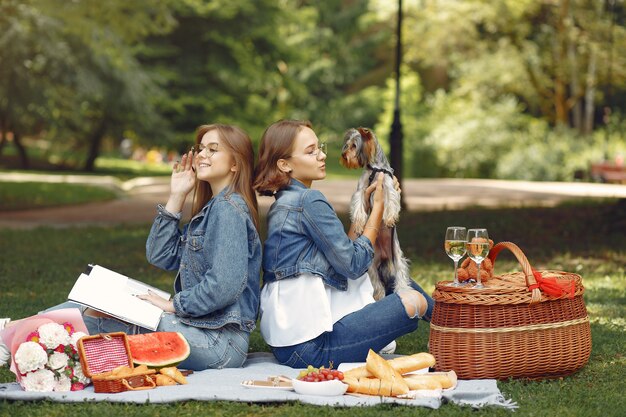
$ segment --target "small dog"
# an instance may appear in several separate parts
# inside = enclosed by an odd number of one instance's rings
[[[384,297],[387,292],[410,288],[410,278],[408,263],[401,250],[395,229],[395,225],[398,220],[401,207],[400,198],[400,193],[394,188],[393,171],[373,132],[369,129],[360,127],[356,129],[350,129],[345,133],[340,163],[350,169],[365,168],[359,180],[356,192],[352,196],[350,211],[351,219],[357,233],[362,233],[369,215],[365,198],[365,190],[374,180],[378,172],[384,172],[383,190],[384,194],[384,204],[383,221],[376,242],[374,259],[368,271],[374,290],[374,298],[378,300]],[[373,200],[373,191],[369,198]],[[370,201],[369,207],[373,206]]]

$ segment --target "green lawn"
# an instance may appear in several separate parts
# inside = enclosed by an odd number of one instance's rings
[[[113,191],[99,186],[59,183],[25,182],[0,182],[0,211],[28,209],[85,203],[90,202],[109,200],[116,198],[117,194]]]
[[[495,241],[510,240],[520,244],[535,267],[575,271],[583,276],[586,289],[585,299],[591,319],[593,346],[590,362],[582,371],[564,379],[540,382],[508,381],[499,383],[502,392],[521,406],[513,415],[554,416],[619,416],[626,410],[623,376],[625,369],[624,347],[626,343],[626,211],[623,204],[607,201],[598,204],[578,203],[556,208],[448,211],[429,213],[404,213],[398,230],[405,253],[411,259],[414,278],[431,291],[438,280],[451,279],[452,264],[443,251],[443,234],[447,225],[486,226]],[[63,301],[76,277],[88,262],[95,262],[164,288],[170,288],[173,275],[148,266],[144,257],[144,244],[149,229],[146,225],[108,228],[86,228],[18,230],[0,229],[0,317],[19,317],[33,314],[46,307]],[[207,415],[316,416],[325,415],[378,416],[384,413],[396,416],[434,415],[447,416],[469,415],[473,410],[448,404],[437,410],[396,406],[350,409],[308,406],[297,404],[257,405],[190,401],[168,405],[76,404],[0,402],[0,416],[137,415],[166,416]],[[427,326],[421,325],[419,330],[398,340],[398,353],[411,353],[426,350],[428,333]],[[517,269],[512,255],[503,253],[498,260],[496,273]],[[268,350],[256,330],[252,336],[251,351]],[[495,416],[510,415],[509,411],[496,408],[480,410],[480,415]],[[0,368],[0,382],[14,381],[14,376],[5,368]]]

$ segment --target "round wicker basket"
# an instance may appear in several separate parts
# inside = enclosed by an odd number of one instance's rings
[[[448,281],[437,283],[433,297],[436,302],[431,323],[429,349],[436,359],[436,369],[441,371],[454,370],[461,379],[494,378],[498,379],[517,378],[541,379],[559,377],[573,373],[583,367],[589,359],[591,348],[591,336],[589,320],[583,299],[584,290],[581,276],[563,271],[540,271],[541,279],[549,278],[571,289],[559,295],[550,295],[541,291],[527,258],[517,246],[510,242],[503,242],[494,246],[490,253],[493,263],[500,250],[509,249],[514,253],[524,272],[509,273],[489,279],[484,289],[450,286]]]

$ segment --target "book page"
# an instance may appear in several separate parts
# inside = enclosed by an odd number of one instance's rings
[[[96,265],[92,269],[89,275],[83,274],[79,276],[70,293],[68,299],[123,320],[156,331],[163,310],[146,301],[137,298],[135,294],[146,293],[148,288],[169,300],[170,294],[135,280],[129,287],[128,282],[129,278]]]

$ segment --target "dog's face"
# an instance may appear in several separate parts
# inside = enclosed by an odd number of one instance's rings
[[[376,152],[377,140],[373,133],[369,129],[360,127],[356,129],[351,129],[347,131],[344,137],[344,143],[341,156],[340,163],[347,168],[352,169],[362,168],[374,159]]]

